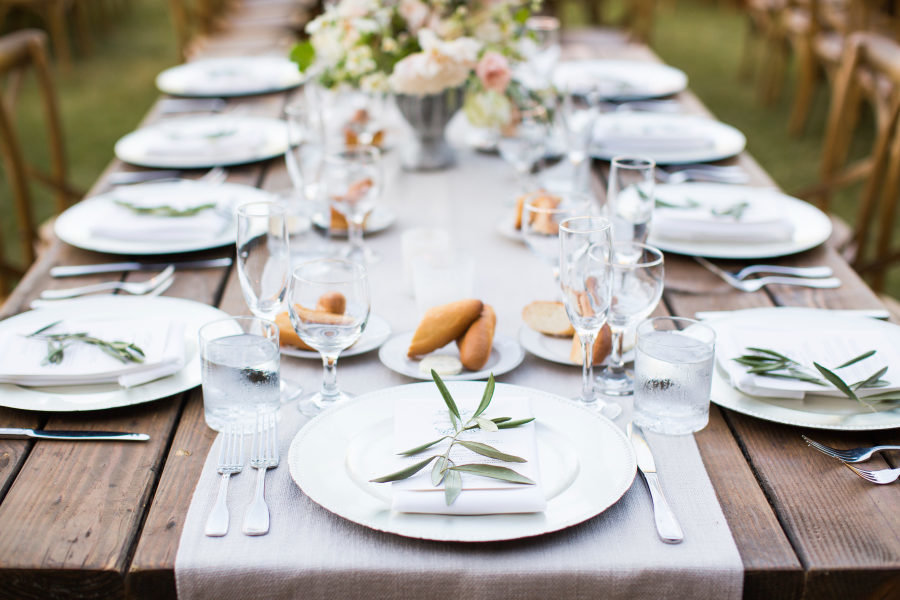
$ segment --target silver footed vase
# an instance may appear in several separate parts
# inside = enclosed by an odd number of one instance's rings
[[[462,106],[464,95],[464,87],[448,89],[436,94],[421,95],[395,94],[396,104],[401,114],[412,130],[413,138],[401,149],[401,161],[406,170],[422,171],[445,169],[455,163],[455,154],[445,137],[445,129],[452,117]]]

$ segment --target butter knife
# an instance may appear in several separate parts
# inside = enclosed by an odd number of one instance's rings
[[[85,440],[102,441],[148,441],[151,437],[146,434],[136,433],[105,431],[79,431],[57,430],[39,430],[27,428],[0,428],[0,438],[64,440],[73,441]]]
[[[231,266],[233,260],[229,257],[224,258],[176,262],[158,263],[145,263],[134,261],[85,265],[69,265],[52,267],[49,274],[55,278],[128,271],[156,271],[164,269],[170,264],[174,264],[177,269],[192,269],[226,267]]]
[[[638,468],[641,472],[648,486],[653,504],[655,522],[658,534],[661,540],[666,543],[675,544],[682,542],[684,537],[683,532],[663,493],[657,474],[654,458],[641,430],[637,425],[630,424],[630,438],[635,452]]]

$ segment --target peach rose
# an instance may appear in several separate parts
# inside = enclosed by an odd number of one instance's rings
[[[507,60],[503,55],[496,52],[491,51],[484,54],[476,66],[476,73],[479,78],[486,89],[492,90],[501,93],[505,91],[511,79],[511,72],[509,64]]]

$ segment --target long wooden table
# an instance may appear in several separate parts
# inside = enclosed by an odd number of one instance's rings
[[[150,433],[152,441],[142,444],[67,443],[0,440],[0,598],[174,598],[174,562],[181,530],[196,480],[215,434],[203,421],[201,391],[196,388],[184,394],[133,407],[88,413],[45,414],[0,408],[0,422],[6,426],[66,429],[118,429]],[[841,446],[900,442],[900,430],[854,433],[809,431],[759,420],[712,406],[709,426],[695,436],[745,566],[745,598],[900,598],[900,497],[895,486],[869,486],[825,456],[808,449],[799,434],[810,433],[821,442]],[[803,306],[827,308],[881,308],[879,300],[828,244],[778,262],[794,265],[828,264],[844,282],[838,290],[817,290],[773,286],[756,293],[738,293],[685,257],[667,255],[667,289],[658,312],[691,316],[697,311],[773,306]],[[63,280],[49,278],[48,269],[54,265],[108,262],[114,257],[83,251],[57,241],[35,264],[0,311],[0,318],[24,311],[41,290],[108,279],[102,276]],[[181,271],[166,295],[213,304],[234,315],[247,313],[234,269]],[[620,35],[590,31],[567,35],[569,54],[657,60],[645,46],[627,45]],[[285,40],[283,29],[230,27],[200,47],[206,54],[226,54],[245,47],[257,52]],[[282,161],[274,160],[229,170],[229,180],[274,190],[290,185]],[[237,100],[251,114],[278,116],[289,94],[277,94]],[[756,185],[774,184],[751,158],[745,154],[733,160],[750,172]],[[703,105],[688,91],[677,96],[687,110],[703,114]],[[105,191],[108,173],[131,168],[114,161],[92,190]],[[897,456],[872,458],[870,468],[897,466]],[[196,254],[191,257],[230,256],[231,247]],[[316,385],[318,367],[311,363],[306,385]],[[542,368],[539,359],[529,358],[519,369]],[[143,279],[145,274],[124,273],[122,280]],[[598,163],[595,170],[602,183],[605,166]],[[697,293],[675,292],[688,286]],[[160,118],[153,110],[146,122]]]

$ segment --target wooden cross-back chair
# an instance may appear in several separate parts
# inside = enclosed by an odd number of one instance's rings
[[[51,189],[54,195],[54,207],[57,214],[82,195],[68,184],[62,129],[56,92],[51,74],[47,51],[47,35],[41,30],[25,29],[0,37],[0,92],[0,149],[6,179],[10,188],[21,252],[24,261],[16,263],[5,255],[3,240],[0,238],[0,295],[4,295],[13,280],[21,276],[36,257],[39,234],[32,203],[31,182],[35,181]],[[33,72],[41,98],[49,153],[49,170],[40,169],[28,163],[23,153],[23,141],[16,128],[15,110],[17,97],[25,76],[29,71]],[[34,144],[30,138],[27,143]]]
[[[0,0],[0,23],[4,22],[8,14],[14,9],[24,9],[38,16],[44,23],[52,39],[54,54],[63,70],[67,71],[71,68],[72,60],[72,51],[70,45],[68,30],[69,22],[73,20],[81,51],[88,54],[92,48],[92,43],[89,25],[87,0]]]
[[[232,0],[169,0],[171,17],[175,32],[179,55],[182,61],[187,60],[191,53],[191,44],[200,36],[206,35],[214,29],[217,21],[227,9]]]

